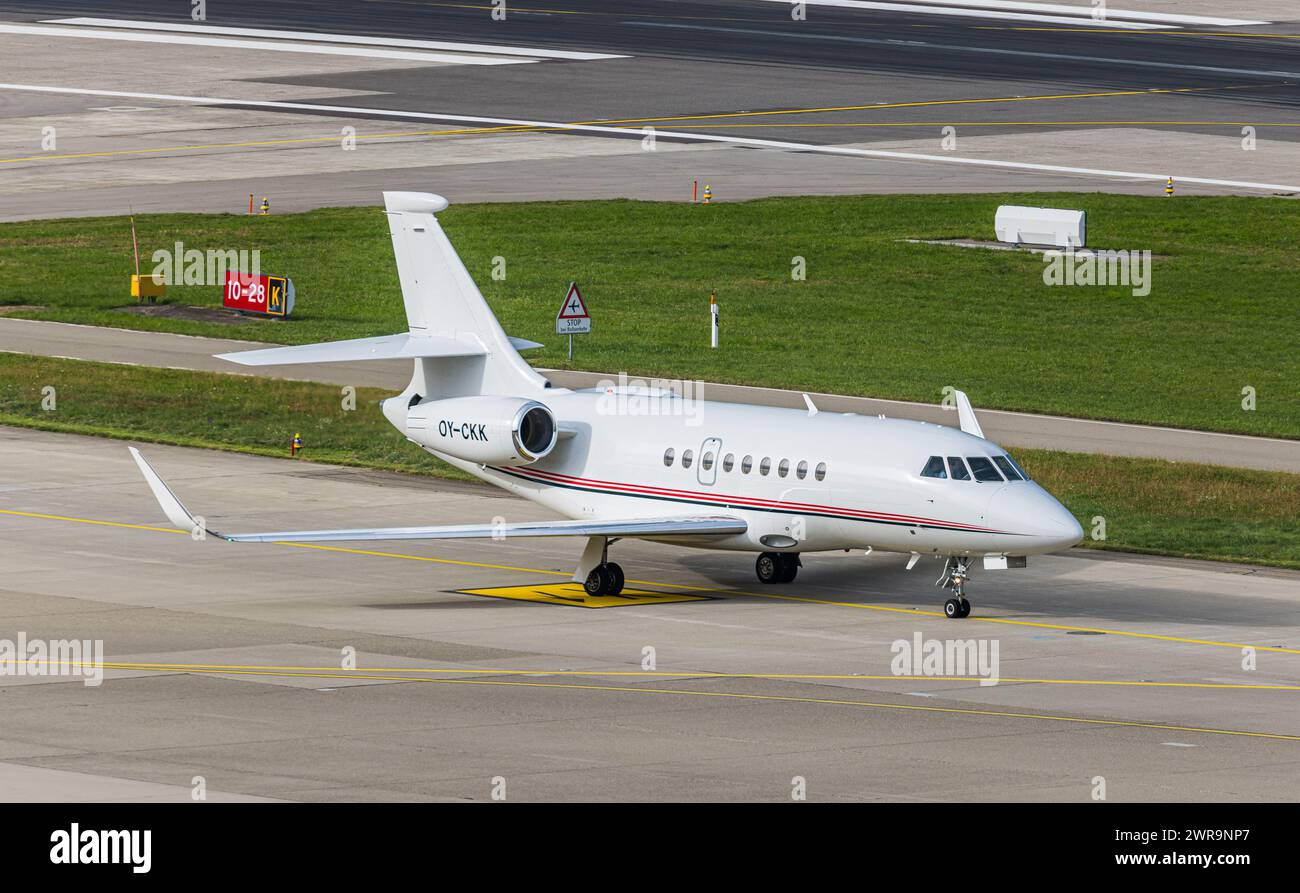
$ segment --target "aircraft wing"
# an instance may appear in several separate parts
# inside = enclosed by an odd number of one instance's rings
[[[228,534],[211,530],[202,525],[185,507],[134,446],[128,448],[164,512],[174,527],[191,532],[200,530],[230,542],[302,542],[562,536],[653,537],[676,535],[731,535],[747,531],[747,522],[737,517],[694,515],[677,517],[611,520],[546,521],[503,524],[481,524],[415,527],[342,529]]]

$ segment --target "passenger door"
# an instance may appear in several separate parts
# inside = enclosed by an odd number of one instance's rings
[[[716,437],[711,437],[704,440],[700,448],[699,460],[697,466],[697,478],[700,484],[710,486],[716,482],[718,466],[721,460],[721,439]]]

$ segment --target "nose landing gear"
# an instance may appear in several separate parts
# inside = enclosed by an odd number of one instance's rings
[[[944,602],[944,615],[950,619],[961,619],[969,616],[971,609],[970,603],[964,596],[964,586],[969,577],[970,558],[966,556],[953,556],[948,559],[943,572],[936,585],[953,590],[953,596]]]

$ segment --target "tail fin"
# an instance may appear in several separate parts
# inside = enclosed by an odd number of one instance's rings
[[[538,346],[506,335],[434,215],[449,206],[447,199],[430,193],[384,192],[384,197],[409,330],[407,335],[218,355],[224,359],[247,365],[335,362],[402,357],[415,357],[415,374],[407,392],[423,396],[520,395],[548,387],[550,383],[523,360],[515,345]]]

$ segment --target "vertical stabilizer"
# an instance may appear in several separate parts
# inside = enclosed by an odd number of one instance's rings
[[[435,194],[407,192],[384,192],[384,197],[409,328],[412,336],[433,336],[451,338],[480,347],[486,354],[482,356],[417,360],[416,380],[423,378],[424,386],[439,396],[457,396],[477,394],[522,395],[546,387],[547,381],[524,361],[510,342],[434,215],[448,207],[448,200]],[[420,391],[423,397],[431,396],[425,389]]]

